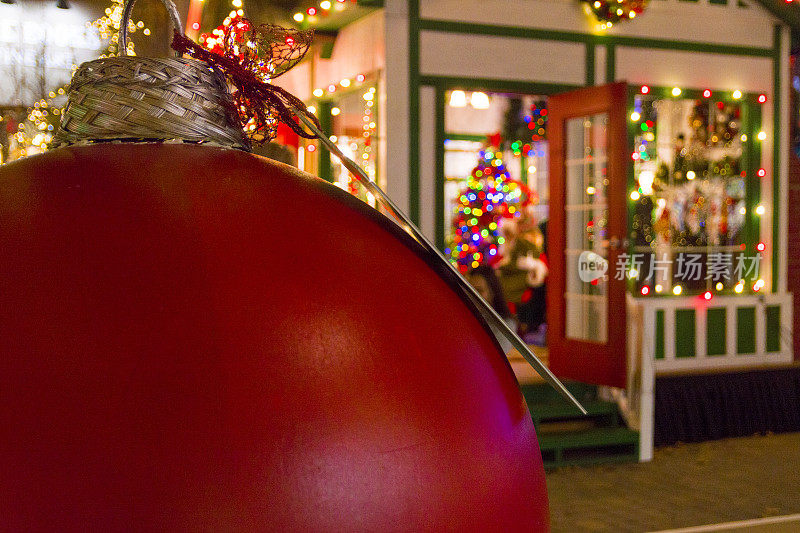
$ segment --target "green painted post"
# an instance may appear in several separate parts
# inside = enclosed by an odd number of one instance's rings
[[[615,81],[616,73],[615,75],[616,59],[616,48],[614,44],[609,43],[606,47],[607,52],[606,55],[606,70],[605,79],[606,83],[612,83]]]
[[[333,183],[333,170],[331,162],[331,155],[329,151],[321,146],[318,152],[318,173],[319,177],[329,182]],[[330,100],[319,101],[318,112],[318,116],[320,123],[322,132],[329,136],[332,135],[332,116],[331,111],[334,106]]]

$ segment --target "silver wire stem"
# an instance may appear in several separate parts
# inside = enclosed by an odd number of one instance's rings
[[[423,248],[441,263],[445,264],[454,274],[459,286],[467,297],[474,303],[484,318],[491,326],[502,334],[534,369],[537,373],[566,399],[577,407],[584,414],[588,414],[585,409],[563,384],[537,357],[529,347],[461,274],[442,253],[393,202],[390,198],[356,163],[351,160],[309,119],[298,109],[294,109],[296,115],[310,131],[314,133],[330,152],[337,156],[348,170],[355,175],[364,186],[396,220],[401,227],[423,246]]]

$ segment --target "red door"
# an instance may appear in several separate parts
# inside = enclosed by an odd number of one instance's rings
[[[551,370],[558,376],[587,383],[626,387],[626,315],[624,278],[617,274],[617,260],[624,251],[621,246],[626,237],[626,188],[628,159],[626,117],[627,85],[622,82],[599,87],[591,87],[553,96],[548,101],[549,115],[548,134],[550,142],[550,217],[547,230],[550,268],[548,283],[548,341]]]

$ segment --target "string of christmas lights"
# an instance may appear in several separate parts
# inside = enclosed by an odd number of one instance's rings
[[[515,140],[510,143],[510,147],[512,152],[515,157],[519,157],[523,155],[533,155],[534,146],[530,143],[535,143],[546,140],[547,136],[547,131],[548,113],[544,101],[541,101],[532,103],[528,113],[524,113],[523,122],[530,136],[530,140]],[[511,135],[515,134],[512,131]]]
[[[377,126],[374,114],[374,109],[376,89],[374,86],[362,94],[364,105],[362,120],[364,124],[362,125],[364,139],[363,144],[362,163],[370,178],[375,179],[375,157],[372,142]],[[357,194],[359,180],[351,174],[350,179],[351,193]]]
[[[326,17],[333,13],[343,11],[348,5],[353,6],[357,5],[357,0],[323,0],[319,2],[318,7],[314,6],[308,8],[303,12],[296,12],[293,16],[294,22],[301,23],[308,25],[313,25],[319,22],[320,18]]]
[[[376,155],[373,144],[373,139],[377,129],[374,106],[377,89],[374,85],[360,94],[363,101],[362,122],[361,130],[357,133],[352,130],[344,132],[341,138],[336,135],[331,135],[331,140],[337,143],[344,153],[360,164],[370,178],[374,180],[376,176]],[[336,181],[336,185],[361,198],[371,205],[374,205],[374,197],[360,185],[360,180],[343,166],[341,168],[340,178]],[[341,108],[333,107],[330,112],[335,116],[340,116]],[[340,130],[345,130],[345,128],[336,128]],[[316,110],[312,105],[311,109]]]

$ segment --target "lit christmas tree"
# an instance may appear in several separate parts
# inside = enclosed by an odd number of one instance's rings
[[[467,187],[460,193],[453,221],[454,233],[452,241],[446,251],[453,263],[464,273],[481,265],[493,265],[500,260],[499,247],[505,241],[500,232],[501,219],[519,217],[523,208],[532,201],[529,189],[522,183],[511,178],[498,152],[490,149],[481,152],[480,162],[473,170]]]

